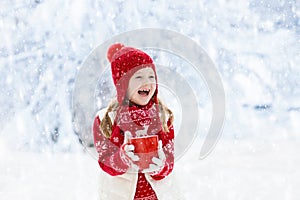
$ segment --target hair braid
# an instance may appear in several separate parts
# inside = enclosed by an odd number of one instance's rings
[[[161,113],[161,117],[160,117],[162,125],[162,128],[164,132],[168,132],[170,127],[173,123],[174,119],[173,112],[164,104],[162,102],[159,98],[158,101],[158,105],[160,113]],[[170,121],[170,125],[168,125],[168,121]]]
[[[110,103],[105,114],[103,119],[101,121],[100,126],[100,130],[105,137],[109,138],[111,136],[112,128],[112,124],[111,120],[109,116],[109,113],[113,111],[116,111],[119,105],[116,99],[113,99]]]

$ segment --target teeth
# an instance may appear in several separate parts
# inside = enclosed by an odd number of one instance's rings
[[[139,90],[142,92],[150,92],[150,90]]]
[[[150,88],[149,90],[145,89],[141,90],[138,91],[139,94],[144,93],[146,93],[148,95],[150,92]]]

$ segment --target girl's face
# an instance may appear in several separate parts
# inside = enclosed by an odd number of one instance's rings
[[[134,73],[132,77],[130,78],[128,87],[127,92],[127,96],[131,102],[142,106],[147,105],[150,100],[155,92],[156,88],[156,83],[155,74],[153,70],[154,69],[147,67],[149,68],[145,68],[141,69]]]

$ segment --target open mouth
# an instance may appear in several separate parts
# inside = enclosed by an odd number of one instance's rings
[[[144,97],[148,96],[150,92],[150,89],[144,89],[142,90],[138,90],[138,94]]]

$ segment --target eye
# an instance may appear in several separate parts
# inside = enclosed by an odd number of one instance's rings
[[[154,79],[156,77],[154,75],[150,75],[149,77],[150,79]]]
[[[143,77],[141,76],[136,76],[135,79],[141,79]]]

